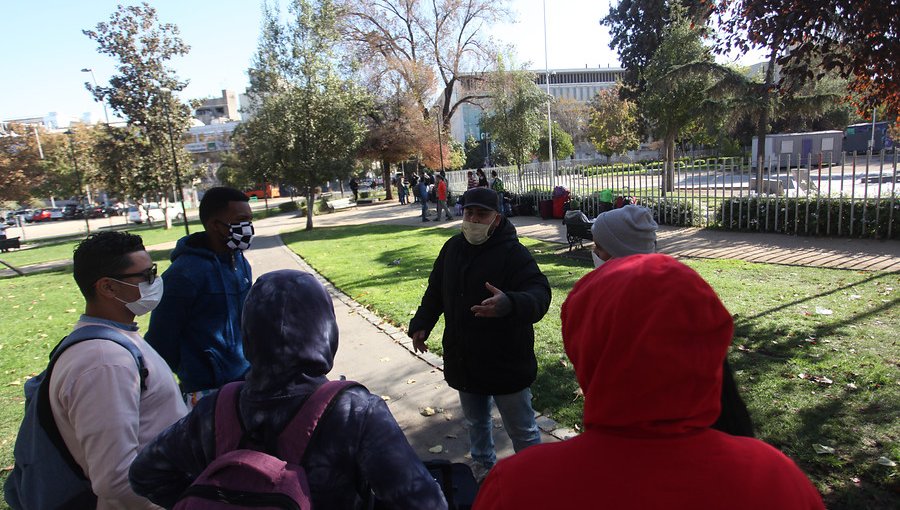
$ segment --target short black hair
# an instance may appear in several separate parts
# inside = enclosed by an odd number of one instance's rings
[[[208,219],[229,207],[229,202],[248,202],[249,198],[242,192],[236,189],[228,187],[215,187],[207,190],[200,202],[199,209],[199,216],[202,224],[206,225]]]
[[[491,173],[493,177],[497,177],[498,175],[498,174],[496,170],[492,170]]]
[[[92,300],[95,295],[94,283],[101,278],[119,274],[132,263],[128,255],[132,253],[145,250],[140,236],[125,232],[113,231],[107,231],[90,235],[75,247],[73,257],[74,264],[73,269],[74,278],[81,292],[87,300]]]

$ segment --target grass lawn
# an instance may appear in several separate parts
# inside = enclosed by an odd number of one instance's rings
[[[736,332],[730,357],[743,394],[757,425],[758,436],[793,457],[823,492],[829,508],[884,508],[900,506],[900,470],[878,463],[900,462],[900,308],[898,302],[900,275],[759,264],[736,261],[686,260],[714,287],[735,318]],[[367,225],[319,229],[285,234],[284,241],[344,292],[399,326],[406,326],[418,305],[433,261],[452,229]],[[559,245],[523,239],[549,279],[554,293],[549,313],[536,326],[536,349],[540,370],[533,388],[536,409],[571,427],[581,423],[582,402],[575,399],[576,384],[572,368],[564,355],[560,334],[559,309],[572,285],[590,269],[590,262],[556,255]],[[429,348],[440,353],[441,323],[429,339]],[[816,454],[813,444],[834,448],[834,453]]]

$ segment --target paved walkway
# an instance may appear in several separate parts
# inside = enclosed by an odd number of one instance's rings
[[[334,298],[335,310],[342,338],[331,377],[342,375],[365,384],[372,392],[383,396],[420,457],[462,461],[467,450],[467,439],[456,394],[443,380],[441,359],[430,354],[415,355],[404,333],[383,321],[322,279]],[[803,238],[770,234],[751,234],[662,227],[659,236],[659,250],[679,257],[732,258],[758,262],[844,268],[848,269],[900,271],[900,242],[850,239]],[[303,228],[306,218],[290,214],[255,221],[258,236],[247,254],[257,276],[276,269],[291,268],[313,272],[306,263],[283,245],[278,234],[282,231]],[[373,223],[386,223],[428,227],[458,228],[459,220],[423,223],[419,219],[419,207],[383,203],[315,217],[315,227]],[[564,242],[565,230],[559,220],[543,220],[533,217],[514,217],[513,221],[521,235],[556,242]],[[549,418],[539,417],[545,441],[553,441],[574,434],[571,430],[560,428]],[[497,418],[495,422],[498,454],[503,457],[512,453],[511,445]],[[69,260],[22,268],[28,271],[68,265]],[[174,242],[148,247],[153,250],[172,249]],[[422,410],[427,407],[437,411],[432,416],[423,416]],[[441,446],[442,453],[433,453],[428,450]]]

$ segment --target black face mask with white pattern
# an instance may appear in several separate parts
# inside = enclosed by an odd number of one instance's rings
[[[230,235],[226,237],[226,245],[233,250],[245,250],[249,248],[252,242],[255,232],[252,222],[249,221],[243,222],[229,224]]]

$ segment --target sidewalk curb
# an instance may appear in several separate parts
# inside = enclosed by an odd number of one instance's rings
[[[282,249],[305,271],[313,275],[325,288],[331,296],[345,304],[355,313],[366,320],[410,353],[434,368],[443,372],[443,359],[430,352],[418,353],[412,347],[412,341],[401,328],[397,327],[368,309],[337,288],[328,280],[314,269],[302,258],[284,244],[279,232],[276,236]],[[559,440],[565,440],[577,436],[578,432],[561,426],[551,418],[535,411],[536,422],[540,430]]]

